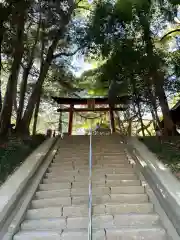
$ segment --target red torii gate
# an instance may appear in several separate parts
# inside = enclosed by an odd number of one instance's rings
[[[107,97],[105,98],[68,98],[56,97],[52,97],[53,100],[59,104],[65,105],[69,105],[69,107],[61,109],[62,108],[57,109],[57,112],[69,112],[69,118],[68,131],[68,135],[71,135],[72,133],[73,119],[73,113],[76,112],[107,112],[107,110],[110,114],[110,119],[112,131],[113,132],[117,131],[115,130],[114,111],[123,111],[127,109],[127,105],[125,106],[123,105],[128,103],[127,102],[127,97],[121,97],[117,98],[116,103],[116,105],[122,105],[121,107],[117,107],[114,105],[110,105]],[[79,106],[87,106],[86,108],[80,107],[81,108],[76,108],[74,107],[78,105]],[[105,105],[108,107],[96,107],[96,105]]]

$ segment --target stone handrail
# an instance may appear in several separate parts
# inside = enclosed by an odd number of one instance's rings
[[[32,153],[28,156],[23,164],[10,176],[0,188],[0,225],[1,227],[4,223],[9,214],[13,209],[16,203],[27,185],[28,182],[35,173],[44,160],[51,149],[54,145],[57,140],[56,138],[52,138],[47,140],[46,140]]]
[[[180,182],[174,177],[169,168],[165,167],[165,165],[160,162],[156,156],[156,155],[149,151],[149,149],[135,137],[130,137],[132,138],[127,138],[127,148],[129,152],[138,166],[145,179],[155,194],[159,202],[166,213],[168,217],[174,226],[178,234],[180,235]]]

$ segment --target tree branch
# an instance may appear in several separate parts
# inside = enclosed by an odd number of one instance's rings
[[[169,35],[176,32],[180,32],[180,29],[175,29],[171,31],[166,34],[162,37],[160,41],[161,41]]]
[[[73,52],[69,53],[63,52],[56,54],[53,56],[53,59],[63,56],[66,56],[67,57],[75,55],[79,50],[83,48],[83,46],[82,46],[78,48]]]
[[[84,0],[79,0],[76,4],[77,7],[79,3],[83,1]]]

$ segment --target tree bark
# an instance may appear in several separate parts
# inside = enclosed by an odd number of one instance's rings
[[[33,135],[36,135],[37,123],[38,119],[38,115],[40,106],[41,95],[40,93],[36,104],[34,115],[33,131]]]
[[[1,74],[2,68],[2,56],[1,58],[2,50],[3,38],[6,31],[6,29],[4,25],[8,20],[9,17],[12,12],[13,1],[9,1],[8,6],[6,7],[3,6],[1,2],[0,5],[0,16],[2,17],[0,23],[0,112],[2,109],[2,88],[1,90],[2,84]]]
[[[59,41],[62,36],[63,36],[67,26],[71,18],[72,13],[74,9],[76,6],[72,0],[68,0],[69,10],[68,8],[68,13],[63,12],[62,15],[62,25],[55,35],[51,45],[48,50],[48,52],[45,60],[41,68],[39,77],[35,85],[31,95],[29,98],[29,100],[25,111],[23,117],[17,126],[17,130],[24,133],[25,134],[29,134],[29,127],[32,117],[34,108],[37,101],[39,95],[41,91],[42,87],[52,61],[54,57],[54,52],[56,49]]]
[[[157,127],[161,128],[161,126],[157,111],[157,107],[156,96],[153,95],[151,91],[150,90],[148,94],[149,98],[149,99],[151,103],[150,109],[152,116],[154,120],[155,126],[154,124],[155,129]]]
[[[0,134],[2,135],[6,135],[8,131],[9,125],[11,121],[12,108],[13,104],[14,94],[16,90],[17,84],[18,75],[21,62],[23,56],[24,48],[24,31],[25,21],[26,17],[27,3],[22,3],[20,7],[20,3],[19,2],[17,8],[17,12],[16,14],[18,15],[17,20],[17,37],[14,46],[13,61],[10,74],[7,85],[4,101],[1,112],[0,119]]]
[[[164,90],[163,86],[164,84],[164,75],[160,73],[156,61],[153,61],[154,57],[154,53],[152,39],[151,37],[150,24],[144,12],[138,12],[140,23],[142,27],[143,31],[143,36],[146,47],[146,52],[148,57],[149,56],[152,62],[151,63],[149,72],[150,76],[148,77],[152,78],[153,85],[155,86],[156,95],[158,98],[163,116],[164,120],[164,130],[165,134],[170,135],[174,135],[175,131],[175,127],[171,117],[167,100]],[[149,84],[149,81],[146,83]]]
[[[0,34],[0,112],[2,108],[2,88],[1,90],[2,84],[2,79],[1,81],[2,73],[2,58],[1,54],[2,52],[2,48],[3,36],[5,31],[5,29],[1,23],[0,26],[1,29]],[[4,31],[2,30],[3,28],[4,30]]]
[[[168,136],[175,135],[176,135],[176,128],[172,120],[170,112],[166,95],[164,91],[163,84],[162,86],[161,79],[162,77],[163,76],[159,75],[160,82],[159,80],[157,85],[156,83],[156,93],[158,97],[160,106],[163,114],[164,126],[164,134]]]
[[[39,36],[39,34],[41,23],[41,17],[38,26],[36,37],[34,43],[32,47],[30,56],[29,61],[27,65],[24,69],[23,75],[20,88],[20,96],[19,105],[17,111],[16,127],[18,126],[22,117],[24,107],[24,103],[26,91],[28,79],[29,74],[32,67],[33,66],[34,56],[35,51]]]
[[[138,99],[137,98],[137,103],[138,113],[140,121],[142,133],[143,135],[143,137],[145,137],[144,126],[142,118],[141,109],[141,107]]]
[[[43,66],[42,66],[39,77],[36,83],[32,93],[30,97],[23,117],[17,126],[17,131],[24,132],[25,134],[29,134],[29,127],[30,123],[33,113],[34,108],[37,101],[43,84],[45,79],[51,63],[53,58],[53,54],[57,46],[59,39],[58,33],[56,37],[53,41],[50,47],[49,48],[47,56]]]

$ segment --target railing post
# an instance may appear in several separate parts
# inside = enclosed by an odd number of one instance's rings
[[[89,219],[88,234],[88,240],[92,240],[92,127],[91,125],[90,132],[90,136],[89,140],[90,138],[89,147]]]

